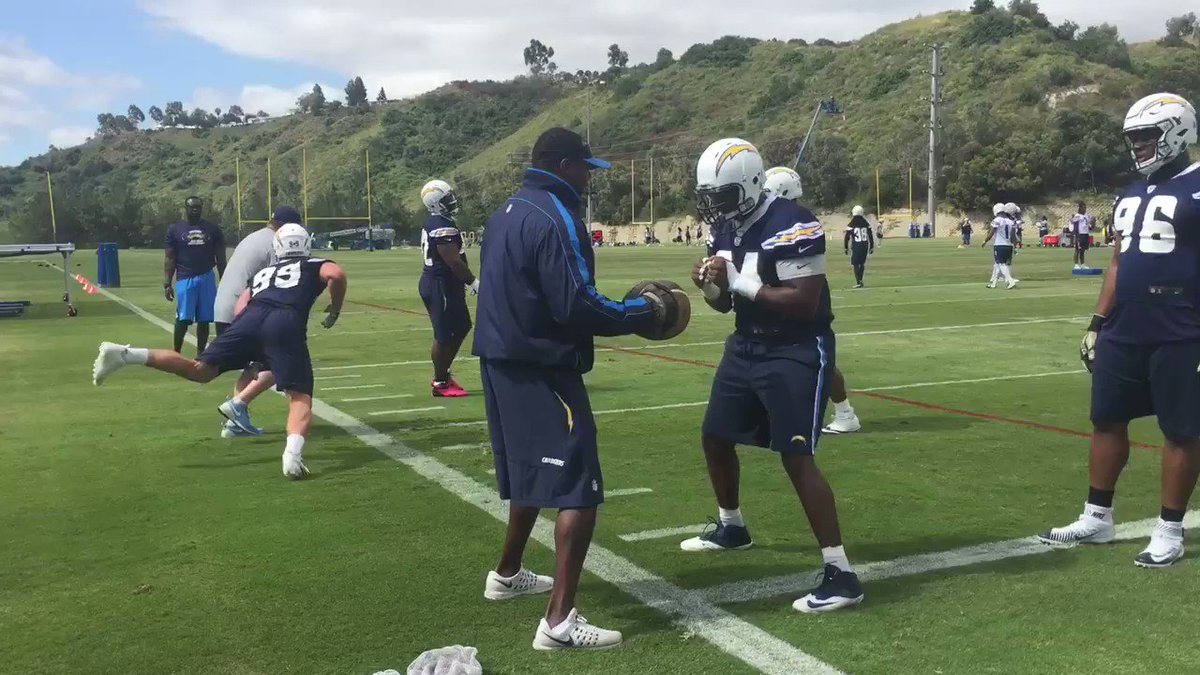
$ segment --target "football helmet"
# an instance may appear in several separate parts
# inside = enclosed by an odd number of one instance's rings
[[[801,177],[796,171],[788,167],[779,166],[770,169],[765,172],[764,185],[764,190],[785,199],[798,199],[802,194]]]
[[[702,219],[712,227],[723,223],[732,223],[751,214],[763,198],[764,171],[762,158],[755,146],[744,140],[736,138],[727,138],[716,141],[706,148],[697,163],[695,193],[697,208]]]
[[[309,256],[311,249],[312,237],[301,225],[293,223],[287,223],[277,229],[273,241],[273,247],[275,254],[278,259]]]
[[[430,214],[436,215],[451,216],[459,210],[460,204],[451,185],[442,180],[434,179],[424,185],[421,191],[421,199]]]
[[[1005,213],[1005,204],[1001,203],[996,203],[993,207],[993,215],[998,216]]]
[[[1124,140],[1138,171],[1147,176],[1185,152],[1186,148],[1198,141],[1197,118],[1195,108],[1185,99],[1173,93],[1157,93],[1143,98],[1133,104],[1126,115],[1123,126]]]
[[[852,216],[864,216],[864,210],[861,205],[855,205],[852,209]]]
[[[1020,213],[1020,209],[1014,202],[1009,202],[1004,205],[1003,212],[1008,215],[1014,218]]]

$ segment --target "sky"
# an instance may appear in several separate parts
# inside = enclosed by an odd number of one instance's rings
[[[95,131],[97,112],[124,113],[132,102],[142,109],[180,99],[187,108],[225,108],[235,103],[250,111],[286,114],[300,94],[320,82],[328,98],[340,98],[346,80],[361,74],[373,98],[381,85],[392,99],[417,94],[455,79],[505,79],[523,72],[522,50],[533,37],[553,47],[560,70],[604,69],[608,44],[619,43],[633,62],[652,61],[661,46],[678,55],[693,44],[732,34],[763,38],[852,39],[913,15],[968,8],[971,0],[792,0],[768,4],[755,13],[739,0],[505,0],[442,0],[436,2],[405,0],[46,0],[10,4],[0,21],[0,165],[13,165],[54,145],[61,148],[81,143]],[[1054,23],[1070,18],[1082,25],[1113,22],[1129,42],[1161,36],[1165,19],[1184,10],[1178,0],[1046,0],[1038,4]]]

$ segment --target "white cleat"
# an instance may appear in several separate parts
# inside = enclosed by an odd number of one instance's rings
[[[292,480],[299,480],[308,476],[309,471],[303,461],[302,453],[292,453],[285,451],[282,457],[282,470],[285,477]]]
[[[121,345],[109,342],[101,342],[98,355],[95,360],[93,368],[93,379],[94,385],[99,386],[114,372],[127,364],[123,357],[129,345]]]
[[[1083,269],[1082,265],[1076,264],[1075,264],[1073,268],[1073,270],[1079,270]]]
[[[1183,527],[1167,525],[1160,521],[1152,534],[1149,545],[1135,557],[1134,564],[1139,567],[1153,569],[1169,567],[1184,556],[1185,550],[1183,540]]]
[[[1017,279],[1011,279],[1007,284],[1006,288],[1009,290],[1016,288],[1021,281]]]
[[[549,592],[553,587],[553,577],[538,575],[522,567],[513,577],[507,578],[501,576],[493,570],[488,572],[485,584],[484,597],[489,600],[504,600],[526,595],[531,595]]]
[[[540,621],[532,645],[534,649],[544,651],[568,649],[577,649],[598,650],[609,649],[620,645],[623,638],[620,632],[600,628],[587,622],[584,617],[579,616],[576,609],[572,609],[564,623],[558,632],[554,632],[544,617]]]
[[[985,286],[990,289],[994,289],[996,287],[996,283],[995,281],[991,281]]]
[[[1104,544],[1112,542],[1115,537],[1115,527],[1111,518],[1111,513],[1106,517],[1100,517],[1096,514],[1090,513],[1085,506],[1085,512],[1079,516],[1076,521],[1066,526],[1053,528],[1036,536],[1040,541],[1048,545],[1067,548],[1080,544]]]
[[[831,422],[822,429],[822,433],[834,435],[857,432],[861,429],[861,424],[855,413],[851,412],[849,414],[843,415],[835,413],[834,418]]]

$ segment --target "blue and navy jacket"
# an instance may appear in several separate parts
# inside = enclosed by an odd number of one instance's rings
[[[514,361],[588,373],[594,364],[594,336],[626,335],[650,327],[654,321],[653,310],[643,297],[619,302],[600,294],[595,287],[595,267],[590,235],[576,214],[582,201],[575,189],[559,177],[537,169],[527,169],[522,187],[486,221],[487,242],[481,249],[480,293],[477,309],[473,354],[484,359]]]

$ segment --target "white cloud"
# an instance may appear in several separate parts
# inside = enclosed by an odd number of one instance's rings
[[[55,146],[61,148],[66,148],[81,144],[94,134],[94,129],[90,127],[76,126],[63,126],[51,129],[47,134],[48,141]]]
[[[197,88],[185,105],[189,110],[198,107],[208,110],[216,108],[226,109],[233,104],[239,105],[248,113],[264,111],[273,116],[285,115],[294,108],[298,97],[312,90],[313,82],[307,82],[289,88],[266,85],[247,85],[236,91],[207,87]],[[320,85],[328,100],[341,99],[342,89],[321,81]]]
[[[351,76],[362,75],[373,93],[381,85],[394,97],[426,91],[454,79],[502,79],[523,72],[522,49],[535,37],[556,48],[555,60],[562,69],[604,68],[607,45],[617,41],[635,62],[653,60],[658,47],[666,46],[678,54],[691,45],[734,33],[764,38],[851,39],[908,16],[969,7],[969,0],[913,0],[903,4],[888,0],[844,0],[834,3],[800,0],[772,5],[768,15],[729,0],[664,0],[654,3],[638,0],[572,3],[518,0],[502,3],[478,0],[443,0],[434,5],[410,0],[341,0],[334,5],[326,0],[211,0],[201,3],[185,0],[140,0],[141,8],[169,28],[215,43],[231,53],[272,60],[306,64]],[[1054,21],[1070,18],[1084,25],[1105,21],[1117,23],[1128,39],[1142,40],[1162,34],[1162,20],[1180,11],[1177,0],[1060,0],[1040,3]],[[280,49],[277,42],[261,39],[263,25],[271,25],[275,34],[288,35],[292,49]],[[1160,21],[1146,22],[1145,16],[1161,17]]]

